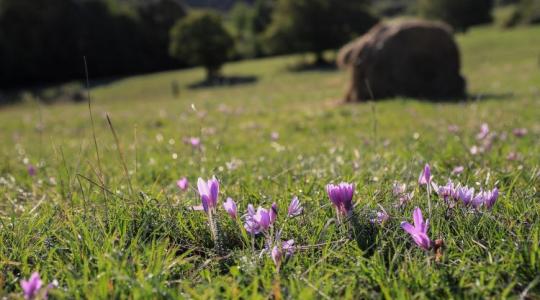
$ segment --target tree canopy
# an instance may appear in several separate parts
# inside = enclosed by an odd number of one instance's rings
[[[377,19],[368,12],[368,6],[366,2],[362,1],[338,0],[277,0],[272,22],[265,33],[269,48],[276,52],[287,52],[292,50],[297,52],[308,51],[316,53],[319,60],[324,50],[338,47],[349,41],[354,37],[363,33],[376,23]]]
[[[436,19],[444,21],[452,26],[457,31],[466,31],[470,26],[487,23],[492,21],[491,11],[493,7],[493,0],[419,0],[418,7],[419,13],[426,18]]]
[[[178,0],[156,0],[146,1],[138,0],[122,1],[100,0],[0,0],[0,87],[60,81],[84,77],[82,57],[87,56],[92,77],[105,77],[140,72],[145,72],[176,67],[181,64],[168,56],[168,32],[173,23],[187,14],[185,8]]]
[[[171,30],[170,36],[171,40],[170,51],[171,55],[183,61],[185,61],[193,65],[201,65],[205,67],[207,71],[207,79],[211,79],[219,75],[219,71],[230,55],[234,45],[233,39],[224,27],[221,18],[218,14],[208,11],[202,11],[193,13],[178,22]]]

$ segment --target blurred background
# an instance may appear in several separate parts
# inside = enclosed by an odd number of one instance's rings
[[[8,103],[20,100],[20,90],[30,91],[43,101],[52,101],[61,96],[40,94],[44,87],[67,82],[83,82],[85,77],[83,57],[87,58],[91,78],[94,83],[104,82],[120,76],[199,66],[206,68],[206,77],[202,84],[219,83],[221,66],[228,61],[294,53],[312,53],[314,58],[302,63],[300,67],[334,65],[333,59],[324,56],[325,51],[337,49],[354,38],[363,34],[379,21],[390,18],[413,17],[441,20],[451,25],[455,32],[466,32],[473,26],[490,23],[501,30],[540,23],[540,0],[244,0],[0,0],[0,103]],[[75,101],[84,99],[75,88],[68,98]]]

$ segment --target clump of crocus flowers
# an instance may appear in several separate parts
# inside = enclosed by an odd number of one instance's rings
[[[256,209],[252,204],[248,204],[246,214],[239,218],[237,203],[229,196],[222,206],[225,211],[232,219],[238,221],[243,220],[243,227],[251,236],[253,248],[255,252],[255,241],[258,236],[263,235],[265,242],[261,255],[266,252],[275,264],[278,271],[286,258],[291,256],[296,248],[292,239],[284,241],[281,240],[281,230],[275,225],[278,218],[278,207],[276,201],[269,207],[260,206]],[[471,207],[477,210],[483,207],[490,210],[498,200],[499,192],[497,187],[490,190],[481,190],[475,194],[475,189],[449,180],[445,185],[439,186],[434,182],[429,163],[425,165],[418,179],[418,184],[427,188],[429,202],[431,189],[451,207],[460,202],[465,207]],[[327,184],[326,191],[330,201],[336,211],[337,218],[339,223],[346,219],[350,223],[353,235],[357,219],[353,211],[354,206],[353,201],[356,186],[352,183],[342,182],[338,184]],[[219,184],[218,180],[214,177],[208,180],[198,179],[197,185],[202,205],[202,209],[207,213],[213,238],[218,243],[218,234],[214,217],[218,208]],[[401,223],[401,228],[410,235],[413,241],[421,248],[425,250],[435,249],[439,255],[437,243],[432,241],[428,235],[429,225],[429,219],[424,220],[421,209],[416,206],[413,211],[413,224],[405,221]],[[401,205],[410,201],[413,193],[407,193],[407,189],[405,184],[394,182],[392,191],[394,196],[399,197]],[[287,211],[287,218],[293,218],[303,213],[304,209],[298,197],[294,196],[290,202]],[[382,225],[390,219],[389,213],[380,205],[381,210],[377,212],[375,218],[368,220],[373,223]]]
[[[407,203],[411,201],[414,195],[414,192],[407,192],[407,186],[405,183],[401,183],[396,181],[395,183],[394,181],[392,188],[392,195],[398,199],[398,204],[395,206],[400,207],[406,205]]]
[[[491,210],[498,198],[499,192],[497,187],[487,191],[481,190],[475,194],[475,189],[458,183],[454,184],[450,179],[447,184],[443,186],[439,186],[434,183],[432,184],[435,192],[445,201],[450,208],[454,207],[456,203],[461,203],[465,207],[471,207],[477,210],[483,207]]]
[[[277,218],[277,204],[273,203],[270,209],[260,207],[255,211],[253,205],[249,204],[248,206],[248,210],[246,215],[244,227],[248,233],[252,235],[256,235],[260,233],[266,233],[269,229],[274,223]]]
[[[293,255],[295,251],[294,241],[295,240],[291,239],[290,240],[284,241],[279,244],[274,245],[274,246],[271,251],[270,255],[275,265],[278,272],[279,272],[281,266],[283,261],[283,258],[287,259]]]
[[[252,204],[248,204],[247,213],[244,217],[245,219],[244,228],[252,237],[252,246],[254,251],[254,244],[256,235],[262,234],[265,238],[265,251],[267,251],[276,266],[276,270],[279,272],[284,258],[287,258],[293,255],[295,247],[294,244],[294,240],[281,241],[281,230],[273,229],[278,216],[278,208],[276,203],[273,203],[269,209],[261,207],[258,207],[256,211]],[[294,197],[289,206],[288,215],[291,218],[300,214],[303,209],[297,197]]]

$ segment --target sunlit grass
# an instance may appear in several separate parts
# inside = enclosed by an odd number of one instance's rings
[[[539,295],[539,221],[540,131],[539,68],[540,26],[501,32],[491,28],[478,28],[458,38],[463,54],[463,71],[473,97],[469,102],[435,104],[408,98],[350,105],[340,105],[348,74],[338,71],[288,72],[286,68],[297,61],[299,57],[289,56],[227,64],[224,74],[258,76],[254,84],[188,90],[189,85],[204,78],[200,69],[160,73],[115,80],[92,89],[99,164],[96,154],[87,104],[62,103],[47,107],[30,102],[0,110],[0,278],[0,296],[20,293],[19,279],[39,270],[46,281],[59,280],[60,287],[51,294],[67,298],[267,298],[279,295],[290,299],[329,298],[474,298]],[[292,239],[301,247],[277,274],[269,255],[258,256],[264,243],[258,238],[253,254],[250,237],[220,208],[216,217],[224,239],[223,252],[215,250],[204,213],[191,210],[191,206],[201,204],[196,191],[196,178],[214,175],[221,181],[220,204],[231,196],[244,214],[248,203],[268,207],[275,201],[279,207],[278,228],[283,228],[282,239]],[[427,194],[415,184],[425,162],[430,162],[435,180],[442,185],[449,178],[476,187],[498,186],[502,194],[492,211],[478,214],[460,208],[449,212],[443,202],[435,198],[429,234],[432,239],[444,239],[445,247],[440,261],[415,246],[399,224],[410,220],[415,205],[427,210]],[[355,211],[366,225],[382,205],[392,218],[382,227],[374,225],[362,244],[348,239],[347,232],[329,220],[336,217],[323,187],[330,182],[348,181],[356,184]],[[469,149],[478,143],[475,136],[485,121],[497,135],[491,151],[473,156]],[[415,195],[408,206],[398,209],[391,189],[394,181],[404,182]],[[305,210],[301,216],[287,221],[286,208],[293,196],[298,196]],[[128,177],[105,116],[108,112],[118,136]],[[176,188],[176,179],[186,176],[192,185],[185,193]],[[193,149],[184,138],[201,137],[202,149]],[[526,127],[529,133],[520,139],[512,135],[513,128]],[[180,98],[172,97],[171,82],[180,84]],[[28,176],[27,163],[37,166],[37,176]],[[459,175],[451,175],[453,168],[462,165],[466,171]],[[448,125],[458,125],[457,133],[450,133]],[[518,153],[517,160],[507,160],[509,153]],[[279,132],[279,138],[271,139],[272,132]]]

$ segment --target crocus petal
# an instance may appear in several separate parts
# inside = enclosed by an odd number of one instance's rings
[[[295,196],[291,201],[291,202],[288,208],[288,217],[293,217],[301,214],[303,210],[303,209],[300,204],[298,197]]]
[[[266,209],[259,207],[257,210],[256,214],[253,216],[253,220],[258,223],[259,227],[260,225],[263,230],[267,230],[271,223],[270,220],[270,215],[268,211]]]
[[[415,227],[409,223],[404,221],[404,222],[401,223],[401,228],[407,232],[408,233],[412,235],[416,234],[417,232],[417,231]]]
[[[431,173],[429,164],[425,164],[424,168],[421,173],[418,181],[419,185],[429,185],[431,181]]]
[[[187,178],[184,177],[177,181],[176,183],[179,189],[183,191],[187,190],[189,183],[187,179]]]
[[[294,254],[295,248],[294,243],[294,239],[291,239],[282,243],[282,248],[285,252],[287,256],[291,256]]]
[[[473,207],[476,209],[478,209],[483,203],[484,205],[485,199],[485,193],[481,190],[480,190],[477,195],[473,198],[472,202],[471,202]]]
[[[421,232],[425,234],[427,234],[427,233],[429,226],[429,221],[431,220],[427,219],[425,223],[423,223],[420,229],[420,233]]]
[[[423,225],[424,222],[421,210],[417,207],[416,207],[413,212],[413,219],[415,228],[420,229]]]
[[[204,211],[207,212],[209,211],[209,206],[210,206],[209,204],[210,200],[207,195],[201,195],[201,200]]]
[[[278,246],[274,246],[271,252],[271,256],[273,261],[274,261],[275,265],[278,266],[281,264],[282,256],[282,252],[279,248]]]
[[[23,290],[23,294],[25,299],[34,299],[37,294],[41,288],[43,283],[42,282],[40,278],[40,276],[38,272],[34,272],[28,280],[22,280],[21,283],[21,287]]]
[[[227,213],[234,219],[237,217],[237,206],[233,199],[229,197],[228,197],[226,201],[226,202],[223,203],[223,206]]]
[[[199,193],[202,198],[202,195],[209,195],[209,189],[207,184],[203,179],[199,177],[197,183]]]
[[[255,214],[256,213],[254,208],[252,204],[248,204],[247,212],[249,216],[254,216]]]
[[[219,183],[218,181],[214,176],[213,179],[208,182],[208,184],[210,191],[210,196],[211,204],[212,207],[216,207],[217,203],[218,196],[219,192]]]
[[[417,233],[419,234],[412,235],[413,239],[418,246],[426,250],[429,250],[431,247],[431,241],[427,235],[422,233]]]
[[[485,204],[488,209],[491,209],[495,203],[498,197],[498,189],[495,187],[489,194],[486,198],[485,200]]]

